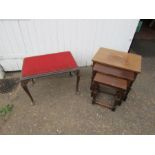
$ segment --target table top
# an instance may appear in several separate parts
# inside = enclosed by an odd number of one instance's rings
[[[138,73],[142,72],[141,71],[141,59],[142,59],[140,55],[130,53],[122,52],[110,49],[104,48],[100,48],[95,55],[92,60],[94,62],[95,62],[106,65],[113,67],[120,68],[126,70],[132,71]]]
[[[63,52],[49,54],[36,56],[28,57],[24,58],[24,60],[22,70],[22,78],[36,76],[44,74],[52,73],[63,72],[75,69],[78,67],[70,51],[67,51]]]

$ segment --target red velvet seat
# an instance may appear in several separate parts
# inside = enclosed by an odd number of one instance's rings
[[[79,91],[80,71],[70,51],[67,51],[63,52],[57,53],[42,55],[38,56],[28,57],[24,58],[22,70],[21,85],[24,90],[28,95],[33,103],[34,103],[33,97],[32,96],[27,86],[27,85],[30,79],[31,80],[34,82],[34,80],[35,78],[44,77],[44,76],[56,74],[68,72],[69,73],[73,72],[75,73],[77,77],[76,84],[76,92],[80,92]]]
[[[56,53],[43,55],[37,56],[28,57],[24,58],[23,66],[22,71],[22,76],[23,78],[28,77],[49,73],[60,72],[62,72],[66,70],[72,70],[77,68],[78,67],[70,51],[66,51],[64,52]]]

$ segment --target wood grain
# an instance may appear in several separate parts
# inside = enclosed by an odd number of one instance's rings
[[[93,68],[93,71],[105,74],[114,76],[125,79],[133,81],[134,79],[134,72],[123,70],[118,68],[114,68],[109,66],[103,65],[96,63]]]
[[[138,73],[142,72],[141,71],[141,56],[136,54],[127,53],[114,50],[110,49],[102,48],[100,48],[95,55],[92,60],[94,62],[95,62],[106,65],[113,67],[120,68],[125,70],[132,71]]]
[[[115,77],[99,73],[97,73],[94,78],[94,81],[99,83],[107,85],[113,87],[125,90],[127,89],[127,80],[122,79]]]

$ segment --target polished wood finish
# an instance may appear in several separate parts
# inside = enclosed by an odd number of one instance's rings
[[[93,71],[105,74],[114,76],[116,77],[125,79],[133,81],[135,77],[134,73],[130,71],[123,70],[118,68],[114,68],[109,66],[103,65],[96,63],[93,68]]]
[[[121,89],[126,90],[127,88],[127,80],[122,79],[115,77],[99,73],[96,73],[95,78],[94,76],[94,81],[99,83],[104,84],[108,86],[111,86],[112,87]]]
[[[32,102],[32,104],[34,104],[34,100],[27,86],[27,85],[30,80],[26,79],[28,80],[25,80],[21,81],[21,85],[24,90],[30,98]],[[33,81],[32,78],[31,80]]]
[[[79,92],[79,88],[80,76],[80,71],[78,67],[77,69],[71,70],[66,70],[61,72],[57,72],[45,74],[32,76],[26,78],[22,78],[20,79],[21,85],[23,89],[29,97],[31,99],[32,103],[33,104],[34,104],[34,100],[28,88],[28,86],[27,86],[29,81],[32,80],[33,85],[35,83],[34,80],[34,79],[39,78],[50,76],[59,74],[68,73],[69,73],[69,75],[73,74],[70,72],[74,72],[75,73],[77,78],[76,79],[76,91],[77,95]]]
[[[94,63],[98,63],[101,64],[106,65],[117,68],[120,68],[124,70],[132,71],[138,73],[142,72],[141,71],[141,56],[136,54],[127,53],[105,48],[100,48],[93,58],[94,59],[92,59]]]
[[[92,60],[93,62],[92,70],[92,74],[91,87],[90,86],[91,91],[91,95],[93,98],[92,103],[95,104],[93,103],[99,104],[111,109],[113,111],[114,111],[117,105],[121,105],[122,101],[126,99],[133,83],[136,78],[137,74],[141,72],[141,56],[135,54],[131,54],[123,52],[112,50],[113,49],[100,48]],[[95,99],[100,92],[101,94],[100,85],[104,85],[109,86],[115,89],[116,90],[116,94],[111,94],[114,95],[114,103],[111,105],[101,102],[103,103],[101,103]]]
[[[93,97],[92,104],[98,104],[108,108],[112,110],[113,111],[115,111],[117,105],[121,105],[122,101],[125,96],[124,96],[127,89],[127,80],[122,79],[115,77],[106,75],[99,73],[97,73],[94,78],[92,83],[92,87],[91,91],[92,89],[91,96]],[[99,85],[104,85],[109,86],[116,89],[116,93],[112,95],[114,95],[114,102],[111,104],[110,104],[106,102],[102,102],[104,101],[100,102],[100,101],[96,99],[98,94],[101,93],[100,88],[99,90]]]

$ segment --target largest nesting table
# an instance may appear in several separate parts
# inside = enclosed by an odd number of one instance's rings
[[[62,52],[56,53],[43,55],[28,57],[24,58],[22,70],[21,85],[24,90],[28,95],[33,103],[34,103],[34,100],[27,86],[27,85],[30,80],[34,81],[32,80],[36,78],[45,77],[51,75],[66,73],[70,73],[74,72],[75,73],[77,77],[76,84],[76,92],[80,91],[79,90],[80,72],[79,68],[72,55],[70,51],[64,51],[66,52]]]

